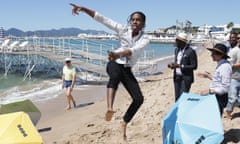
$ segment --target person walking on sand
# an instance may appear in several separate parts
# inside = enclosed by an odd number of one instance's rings
[[[66,88],[66,94],[67,100],[68,106],[67,104],[66,110],[70,110],[71,108],[71,102],[72,102],[74,107],[76,107],[76,103],[71,93],[72,93],[74,87],[76,76],[76,69],[72,66],[70,57],[65,59],[65,64],[63,68],[62,83],[62,88]]]
[[[149,43],[150,41],[143,31],[145,24],[146,17],[145,17],[144,13],[138,11],[133,13],[129,16],[128,25],[123,25],[116,22],[106,17],[95,11],[89,9],[85,7],[74,5],[76,4],[71,4],[73,7],[72,12],[75,16],[79,12],[84,12],[90,16],[97,21],[103,24],[112,30],[116,32],[119,37],[120,46],[119,48],[108,53],[108,57],[109,61],[106,69],[109,76],[109,80],[107,86],[107,107],[108,109],[105,116],[106,121],[110,121],[114,113],[113,108],[114,99],[120,82],[122,83],[132,98],[132,102],[126,112],[123,118],[123,122],[121,124],[122,129],[123,139],[126,140],[126,131],[127,125],[132,119],[142,104],[144,100],[140,87],[135,77],[132,72],[131,68],[136,62],[138,58],[143,51]]]
[[[232,69],[231,65],[227,59],[230,57],[227,54],[227,48],[224,44],[218,43],[212,48],[207,48],[211,53],[212,59],[217,62],[217,66],[214,73],[212,77],[211,77],[209,73],[201,73],[201,72],[197,74],[199,77],[211,79],[212,81],[209,88],[200,92],[201,95],[214,94],[215,94],[218,104],[220,113],[222,117],[224,107],[226,107],[228,100],[228,92],[230,85],[231,81]]]
[[[174,70],[173,74],[173,78],[175,91],[175,102],[177,101],[183,92],[189,92],[190,89],[192,84],[194,81],[194,70],[196,70],[198,65],[197,56],[195,50],[190,47],[188,43],[188,41],[187,34],[183,33],[179,33],[176,37],[176,45],[174,63],[172,63],[168,64],[168,68],[170,68]]]
[[[234,111],[233,110],[235,104],[240,105],[240,71],[240,47],[239,49],[240,43],[240,34],[237,34],[237,45],[230,50],[229,55],[230,59],[229,60],[232,66],[232,78],[229,91],[228,94],[228,103],[226,107],[226,116],[228,119],[232,119],[232,115],[230,114]]]

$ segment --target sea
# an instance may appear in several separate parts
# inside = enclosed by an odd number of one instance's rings
[[[43,74],[40,75],[36,74],[37,75],[32,74],[30,78],[24,79],[24,74],[18,73],[8,73],[7,75],[3,73],[0,73],[0,104],[4,104],[8,103],[25,99],[29,99],[33,101],[43,101],[51,99],[56,97],[60,95],[63,91],[61,87],[61,77],[43,76]],[[146,49],[145,54],[149,55],[155,59],[168,57],[173,55],[175,47],[175,45],[171,43],[150,43]],[[116,40],[97,40],[110,45],[115,45],[112,47],[117,47],[118,43]],[[80,84],[75,88],[80,89],[91,89],[91,86],[87,84]]]

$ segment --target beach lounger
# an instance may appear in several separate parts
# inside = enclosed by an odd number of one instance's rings
[[[0,47],[0,52],[2,52],[6,49],[10,42],[10,39],[5,39],[7,40],[4,40]]]
[[[27,41],[23,41],[19,46],[21,51],[24,50],[22,51],[27,50],[27,46],[29,42]]]
[[[10,44],[8,48],[8,52],[16,51],[17,46],[19,43],[19,41],[14,41],[14,42]]]

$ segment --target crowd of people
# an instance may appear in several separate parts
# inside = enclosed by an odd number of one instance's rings
[[[146,16],[140,11],[133,12],[129,17],[127,25],[123,25],[116,22],[111,19],[104,16],[98,12],[82,6],[71,4],[72,8],[72,14],[76,15],[80,12],[84,12],[98,22],[104,25],[110,29],[116,32],[119,37],[120,46],[116,49],[108,52],[108,57],[109,61],[106,69],[109,76],[109,80],[107,84],[107,110],[105,116],[105,121],[110,121],[115,112],[113,106],[118,87],[121,82],[132,98],[132,102],[123,117],[123,121],[121,124],[122,132],[122,136],[125,141],[127,138],[126,130],[128,124],[132,119],[144,101],[144,97],[141,91],[141,89],[131,69],[137,61],[138,58],[150,42],[148,38],[144,33],[144,29],[146,21]],[[231,33],[228,43],[217,43],[211,48],[207,48],[211,53],[212,60],[217,63],[216,69],[212,75],[208,72],[197,73],[197,76],[210,79],[211,83],[209,89],[201,91],[200,95],[215,94],[218,104],[221,117],[222,116],[226,107],[226,117],[230,119],[233,109],[235,105],[240,105],[240,95],[239,97],[240,86],[240,34],[235,33]],[[189,92],[194,81],[194,71],[198,66],[197,52],[189,45],[187,34],[183,33],[179,33],[176,37],[176,45],[174,62],[168,64],[168,68],[173,69],[173,82],[175,90],[175,101],[178,100],[183,92]],[[71,94],[75,80],[76,70],[72,67],[70,59],[66,59],[66,64],[63,70],[63,82],[62,86],[66,88],[66,93],[68,104],[66,109],[71,109],[71,101],[75,107],[77,105]]]
[[[212,76],[208,73],[207,72],[203,73],[198,73],[198,76],[210,79],[212,80],[212,82],[209,88],[209,90],[202,91],[202,94],[210,93],[211,94],[215,94],[219,105],[220,113],[222,115],[224,111],[224,107],[225,109],[225,113],[224,117],[229,118],[227,119],[232,119],[232,114],[234,106],[239,106],[240,104],[240,99],[239,95],[240,89],[240,40],[240,34],[234,33],[236,32],[231,32],[231,33],[227,42],[224,42],[216,44],[213,49],[207,49],[211,51],[212,60],[217,62],[217,66],[213,75]]]
[[[217,62],[216,68],[212,76],[208,71],[196,73],[198,74],[196,75],[202,78],[207,78],[211,80],[211,83],[208,90],[203,90],[199,93],[202,95],[213,94],[217,97],[216,98],[219,106],[219,110],[222,117],[225,107],[226,111],[225,117],[229,119],[232,118],[231,114],[233,111],[234,106],[240,106],[240,61],[240,34],[232,32],[229,37],[228,41],[220,43],[215,44],[212,48],[206,48],[211,52],[211,56],[213,61]],[[173,77],[175,92],[175,101],[177,101],[183,92],[190,92],[191,85],[194,81],[194,76],[193,72],[197,69],[197,57],[196,53],[188,44],[187,35],[181,33],[176,36],[176,45],[174,61],[173,63],[167,64],[169,68],[173,69]]]

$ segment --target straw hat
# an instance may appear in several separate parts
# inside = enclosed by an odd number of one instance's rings
[[[188,42],[188,38],[186,33],[180,33],[176,36],[176,40],[177,39],[186,43]]]
[[[226,59],[227,58],[231,58],[227,55],[227,48],[224,44],[218,43],[212,48],[206,48],[210,51],[215,51],[220,53],[224,55]]]

